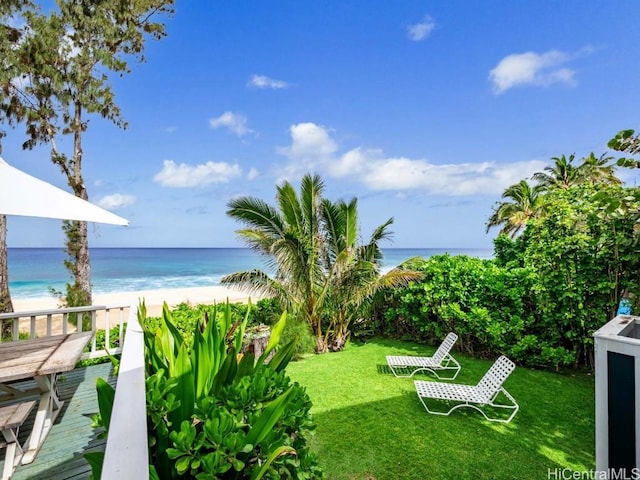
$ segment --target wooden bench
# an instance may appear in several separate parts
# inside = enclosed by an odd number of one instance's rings
[[[0,407],[0,428],[4,441],[0,438],[0,447],[7,447],[2,475],[2,480],[9,480],[18,464],[20,463],[24,452],[22,447],[18,441],[18,431],[29,415],[37,401],[33,400],[8,405]]]

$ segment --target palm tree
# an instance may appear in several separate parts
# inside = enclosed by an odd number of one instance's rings
[[[542,195],[544,191],[544,187],[539,184],[532,187],[526,180],[521,180],[520,182],[509,187],[505,191],[502,195],[502,198],[507,200],[498,203],[487,223],[487,232],[493,227],[498,226],[502,226],[500,233],[509,235],[513,239],[521,229],[524,228],[529,220],[539,215],[542,210]]]
[[[602,155],[596,158],[593,152],[586,157],[582,159],[583,163],[578,167],[579,175],[584,181],[594,184],[621,185],[621,181],[615,174],[615,163],[610,163],[614,158],[614,157]]]
[[[565,189],[582,182],[583,178],[582,173],[573,163],[575,159],[575,155],[571,154],[568,159],[563,155],[560,157],[551,157],[555,164],[550,167],[545,167],[543,172],[536,172],[531,178],[546,189],[553,188],[558,188]]]
[[[358,246],[357,200],[332,202],[322,197],[324,185],[319,175],[305,175],[302,180],[299,196],[289,181],[277,187],[277,207],[252,197],[240,197],[229,202],[228,214],[248,227],[238,231],[248,246],[267,258],[268,264],[276,273],[272,276],[260,270],[237,272],[222,278],[222,284],[238,286],[246,291],[276,298],[286,308],[301,316],[309,325],[316,339],[316,352],[342,349],[349,334],[349,325],[359,314],[366,303],[377,291],[388,286],[403,285],[420,275],[414,272],[396,270],[380,276],[381,251],[377,243],[390,237],[389,226],[394,220],[390,219],[375,230],[367,244]]]
[[[350,326],[354,321],[359,319],[377,292],[383,289],[407,285],[407,281],[419,279],[421,274],[409,270],[393,269],[381,276],[380,267],[383,256],[379,243],[392,237],[389,228],[393,221],[392,217],[374,230],[366,244],[357,245],[359,234],[358,226],[357,199],[353,198],[349,203],[343,201],[333,202],[323,199],[321,207],[325,245],[324,253],[325,257],[323,269],[327,274],[327,289],[322,301],[328,316],[323,344],[333,351],[340,350],[344,347],[350,333]]]

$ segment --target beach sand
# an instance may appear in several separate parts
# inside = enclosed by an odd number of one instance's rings
[[[148,317],[160,316],[162,312],[162,306],[165,301],[171,308],[181,303],[187,303],[194,306],[200,304],[224,303],[228,300],[232,303],[242,302],[246,303],[250,296],[240,290],[219,286],[211,286],[207,287],[199,287],[132,291],[104,294],[93,294],[93,305],[111,307],[137,305],[139,301],[144,299]],[[43,297],[28,299],[13,299],[14,312],[29,312],[59,308],[58,300],[54,297]],[[103,327],[103,312],[98,312],[97,319],[98,328]],[[28,328],[27,320],[21,321],[21,329]],[[254,295],[250,298],[254,304],[260,298]],[[38,332],[44,328],[44,323],[38,325]],[[60,323],[60,319],[55,319],[54,324]],[[53,330],[57,330],[59,326],[55,325]]]

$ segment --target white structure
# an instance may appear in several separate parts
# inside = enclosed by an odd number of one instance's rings
[[[617,476],[624,469],[629,475],[640,466],[640,443],[637,438],[640,431],[640,317],[619,315],[594,333],[595,345],[596,455],[596,470],[600,472],[615,472]]]

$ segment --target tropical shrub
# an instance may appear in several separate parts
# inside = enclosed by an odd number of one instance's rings
[[[309,414],[311,403],[304,389],[289,380],[284,371],[295,350],[294,341],[276,350],[286,322],[286,314],[273,326],[270,340],[264,353],[256,359],[252,353],[239,354],[249,317],[249,309],[243,320],[232,321],[232,309],[228,303],[204,314],[204,318],[195,323],[190,342],[185,339],[173,323],[171,312],[165,304],[160,325],[145,322],[146,313],[143,304],[139,310],[139,317],[144,330],[147,377],[147,410],[149,422],[150,456],[155,478],[163,479],[186,478],[252,479],[269,478],[321,478],[322,472],[318,469],[315,456],[308,451],[307,440],[315,425]]]
[[[280,345],[283,346],[296,339],[295,359],[302,355],[314,352],[316,345],[316,341],[312,331],[302,315],[287,315],[287,322],[280,339]],[[252,315],[255,322],[266,325],[272,325],[277,322],[284,308],[279,300],[275,298],[263,298],[258,301]]]
[[[625,188],[615,173],[616,164],[611,163],[614,158],[604,155],[597,157],[592,153],[578,164],[574,164],[575,156],[553,158],[555,164],[533,175],[536,196],[520,194],[515,197],[509,192],[527,193],[533,191],[525,180],[506,190],[504,196],[515,200],[498,205],[488,223],[489,227],[501,225],[506,233],[513,224],[525,230],[515,241],[499,235],[495,242],[495,262],[502,267],[529,267],[535,272],[533,290],[536,300],[537,329],[546,333],[550,345],[542,349],[539,361],[593,365],[593,332],[616,314],[621,298],[628,298],[632,304],[638,304],[640,257],[637,253],[640,228],[640,191],[636,188]],[[638,153],[638,137],[633,130],[624,130],[608,143],[610,148],[632,154]],[[535,349],[536,337],[523,337],[521,344],[523,354]],[[616,166],[638,167],[638,161],[631,158],[620,158]]]
[[[422,273],[423,279],[395,292],[384,300],[388,305],[382,325],[383,331],[409,335],[422,340],[440,339],[451,329],[460,335],[460,347],[472,354],[506,354],[523,364],[536,366],[593,365],[593,333],[615,315],[622,294],[627,291],[636,300],[640,291],[640,256],[637,252],[637,218],[640,190],[611,184],[582,182],[578,185],[549,189],[544,196],[545,214],[529,219],[522,235],[512,240],[503,234],[496,238],[495,260],[442,256],[406,265]]]
[[[255,308],[252,311],[251,317],[254,324],[274,325],[279,320],[281,313],[284,309],[280,302],[274,298],[262,298],[256,302]],[[290,323],[288,320],[287,325]]]
[[[187,343],[193,342],[193,334],[195,326],[206,316],[212,320],[223,315],[226,308],[226,303],[224,309],[215,304],[203,304],[193,305],[184,302],[177,305],[171,309],[171,320],[176,329]],[[238,318],[247,317],[247,322],[246,329],[259,325],[254,315],[247,315],[249,310],[254,311],[249,301],[249,304],[241,303],[229,303],[228,306],[233,317]],[[153,329],[161,327],[164,321],[162,316],[158,317],[150,317],[145,320],[147,326]],[[280,309],[277,320],[279,320],[283,310]],[[272,320],[270,324],[277,323]]]
[[[533,271],[527,268],[502,268],[493,261],[466,256],[439,255],[426,259],[414,259],[402,266],[422,273],[422,280],[411,283],[408,287],[397,289],[385,298],[386,307],[382,329],[388,334],[398,332],[417,340],[439,342],[451,330],[459,335],[458,347],[470,354],[481,355],[492,355],[504,353],[523,363],[531,363],[530,355],[535,352],[524,338],[526,334],[532,334],[536,339],[539,354],[546,345],[542,333],[536,330],[535,300],[531,293],[534,278]]]
[[[575,187],[550,191],[546,196],[547,214],[531,222],[527,228],[527,235],[524,241],[524,263],[534,269],[536,273],[534,288],[538,304],[541,328],[554,333],[556,342],[569,350],[575,363],[593,365],[593,332],[616,315],[617,308],[624,290],[635,294],[639,293],[640,257],[637,252],[637,240],[634,234],[636,218],[619,211],[618,204],[633,202],[637,203],[640,196],[640,190],[613,186],[601,186],[581,185]],[[607,198],[607,203],[602,203],[601,198]]]

